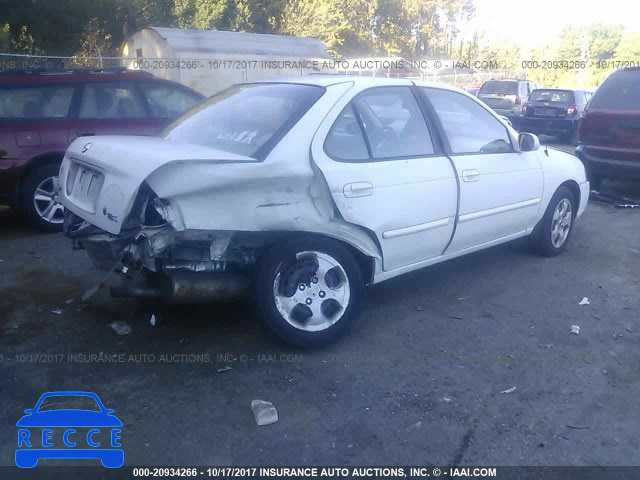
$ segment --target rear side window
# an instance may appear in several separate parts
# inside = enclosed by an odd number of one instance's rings
[[[103,83],[87,83],[84,88],[79,114],[79,118],[104,119],[146,118],[146,113],[142,104],[138,96],[135,92],[132,84],[119,82],[105,82]]]
[[[478,93],[481,94],[490,94],[513,95],[518,95],[518,82],[510,81],[488,81],[483,84]]]
[[[363,133],[355,113],[354,107],[351,102],[342,112],[332,127],[325,141],[324,147],[326,154],[337,160],[355,161],[369,161],[369,155]]]
[[[530,102],[535,102],[540,101],[544,102],[565,103],[575,103],[574,94],[572,91],[549,89],[544,90],[540,89],[532,92],[529,99]]]
[[[368,90],[358,95],[353,101],[362,122],[371,150],[372,158],[377,159],[424,156],[434,154],[434,147],[423,115],[415,97],[408,87],[382,87]]]
[[[0,118],[23,119],[45,119],[66,118],[68,115],[74,90],[74,86],[39,86],[35,87],[9,87],[0,89]]]
[[[152,118],[156,118],[160,119],[167,118],[176,118],[194,106],[202,100],[202,97],[188,90],[183,89],[176,86],[158,83],[142,83],[140,86],[144,100],[147,104],[151,113]]]
[[[623,71],[612,73],[597,90],[590,100],[590,109],[616,110],[636,110],[640,109],[640,71]]]

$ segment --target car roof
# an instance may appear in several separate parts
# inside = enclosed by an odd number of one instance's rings
[[[37,70],[6,70],[0,71],[0,84],[20,84],[67,83],[83,83],[111,81],[119,81],[135,79],[141,80],[167,82],[168,81],[155,76],[149,72],[144,71],[120,69],[105,70],[83,69],[53,70],[35,69]]]
[[[395,78],[365,76],[334,74],[309,74],[309,75],[286,77],[281,77],[244,83],[288,83],[295,84],[312,85],[324,87],[350,82],[359,87],[394,86],[409,86],[413,85],[437,88],[456,91],[465,91],[460,88],[448,86],[448,85],[405,78]]]

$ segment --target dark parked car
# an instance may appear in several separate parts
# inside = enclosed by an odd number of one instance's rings
[[[521,114],[522,106],[532,91],[540,86],[528,80],[503,79],[501,80],[490,80],[485,82],[480,88],[476,96],[498,114],[505,117],[516,127]]]
[[[615,178],[640,180],[640,68],[628,68],[614,72],[601,84],[592,97],[580,120],[579,131],[579,144],[575,152],[585,165],[592,187],[598,189],[603,178]]]
[[[0,204],[6,204],[24,213],[31,222],[45,231],[62,230],[63,208],[56,200],[58,170],[67,147],[76,137],[109,134],[151,135],[203,99],[201,94],[180,84],[155,77],[147,72],[118,70],[16,71],[0,72]]]
[[[532,92],[524,106],[519,123],[520,130],[536,134],[544,134],[562,136],[573,145],[578,145],[578,125],[579,119],[591,95],[589,91],[570,89],[537,89]]]

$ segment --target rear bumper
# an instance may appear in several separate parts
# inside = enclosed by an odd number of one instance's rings
[[[640,157],[636,161],[624,160],[620,160],[595,156],[588,153],[584,144],[580,144],[576,149],[576,154],[583,163],[587,172],[591,176],[636,180],[640,180]]]
[[[578,120],[560,119],[551,119],[528,117],[520,117],[520,126],[521,130],[536,134],[548,134],[552,135],[565,134],[573,134],[578,126]]]

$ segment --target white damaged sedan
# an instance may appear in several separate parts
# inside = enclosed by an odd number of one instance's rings
[[[111,136],[76,139],[69,148],[60,169],[61,200],[68,211],[64,230],[78,248],[84,248],[98,266],[120,273],[123,281],[111,289],[112,295],[183,301],[207,301],[235,297],[253,289],[259,313],[270,330],[287,342],[301,346],[320,346],[341,335],[356,315],[364,294],[364,287],[433,264],[528,235],[541,253],[552,256],[565,250],[575,222],[587,205],[589,186],[582,163],[574,156],[549,148],[541,148],[535,135],[516,132],[481,102],[460,90],[401,79],[312,75],[293,79],[237,85],[217,94],[183,116],[156,137]]]

